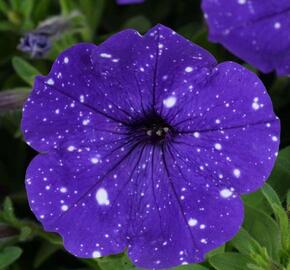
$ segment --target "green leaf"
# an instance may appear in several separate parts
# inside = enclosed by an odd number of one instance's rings
[[[7,221],[13,224],[14,223],[18,220],[17,219],[14,213],[14,209],[12,201],[9,197],[6,197],[3,204],[3,211],[1,216],[4,221]]]
[[[2,269],[10,265],[14,262],[20,257],[22,253],[22,249],[18,247],[13,246],[11,247],[7,247],[1,251],[0,252],[0,269]]]
[[[0,31],[14,31],[15,29],[15,27],[11,22],[2,20],[1,22],[0,20]]]
[[[20,9],[21,1],[26,1],[24,0],[11,0],[9,1],[11,6],[14,11],[19,11]]]
[[[80,8],[82,13],[84,14],[87,19],[88,24],[90,29],[91,37],[92,39],[93,37],[93,36],[97,31],[101,21],[105,6],[105,1],[103,0],[79,0],[78,4]]]
[[[272,214],[273,211],[264,195],[263,194],[261,190],[258,190],[258,191],[248,194],[242,196],[242,198],[244,202],[245,203],[252,206],[252,207],[264,212],[264,213],[268,214]]]
[[[4,113],[2,113],[3,111],[0,113],[0,118],[1,128],[3,128],[11,135],[15,138],[20,138],[19,129],[21,118],[21,114],[20,110],[10,110],[12,111],[7,111]]]
[[[279,260],[279,253],[281,249],[281,235],[280,230],[278,225],[271,217],[260,211],[252,207],[245,204],[245,217],[243,226],[256,241],[262,246],[266,247],[269,254],[274,260]]]
[[[20,241],[25,241],[30,237],[32,233],[32,229],[30,227],[26,226],[25,226],[21,228],[19,238]]]
[[[290,239],[289,222],[288,217],[286,212],[283,208],[279,198],[275,191],[272,188],[272,187],[267,184],[265,184],[262,189],[262,191],[264,195],[273,209],[275,216],[280,228],[281,234],[282,243],[282,247],[287,251],[290,247]]]
[[[286,195],[290,187],[290,146],[287,147],[280,151],[276,161],[275,166],[268,180],[268,182],[278,194],[282,202],[286,199]]]
[[[132,18],[129,19],[123,26],[123,28],[132,28],[142,33],[146,32],[146,31],[152,27],[151,22],[144,16],[143,16],[139,15],[141,16],[136,16]]]
[[[34,4],[34,0],[25,0],[24,2],[24,0],[20,3],[21,7],[21,11],[25,18],[30,18],[31,13],[33,9]]]
[[[6,3],[5,0],[0,0],[0,10],[5,16],[9,11],[9,7]]]
[[[23,30],[29,30],[33,27],[33,23],[31,19],[32,12],[34,5],[34,0],[22,0],[20,4],[20,9],[22,14],[24,18],[23,17],[22,25],[21,25]]]
[[[40,73],[38,70],[25,60],[19,57],[13,57],[12,62],[14,68],[16,72],[19,76],[20,77],[30,85],[33,86],[35,76],[39,75]]]
[[[60,5],[62,14],[67,16],[68,15],[75,9],[76,9],[76,7],[74,3],[72,2],[74,1],[68,0],[60,0]]]
[[[35,259],[33,264],[34,268],[38,268],[39,267],[50,257],[56,252],[60,249],[60,246],[54,245],[47,242],[43,242],[41,246],[37,252],[35,256]]]
[[[223,245],[219,247],[213,250],[212,250],[206,254],[206,258],[209,258],[217,254],[224,253],[225,251],[225,245]]]
[[[62,52],[66,49],[77,43],[77,41],[75,37],[72,34],[68,33],[64,33],[60,39],[54,42],[53,46],[49,53],[49,57],[52,61],[53,60]]]
[[[282,207],[279,206],[275,204],[273,206],[274,212],[280,228],[282,241],[282,246],[284,250],[290,252],[290,237],[289,222],[287,214]]]
[[[104,270],[117,270],[115,269],[122,270],[128,270],[137,269],[128,258],[126,254],[120,254],[114,256],[104,257],[97,259],[98,264],[101,269]]]
[[[231,244],[241,253],[245,255],[248,255],[252,253],[259,253],[262,248],[258,242],[248,233],[245,229],[241,228],[238,234],[231,240]]]
[[[240,253],[250,257],[256,265],[266,268],[270,266],[272,261],[268,254],[266,248],[261,246],[246,230],[242,228],[239,232],[231,241],[231,243]]]
[[[261,190],[263,194],[267,200],[271,207],[272,207],[272,205],[276,204],[280,206],[282,206],[279,197],[272,187],[269,184],[265,183]]]
[[[209,257],[209,262],[215,269],[220,270],[247,270],[249,269],[247,265],[251,263],[252,263],[251,258],[247,256],[237,253],[232,252],[228,252],[223,254],[218,254],[210,258]]]
[[[171,270],[209,270],[208,268],[201,265],[195,264],[187,264],[189,265],[185,265],[174,268]]]
[[[50,6],[54,3],[50,0],[40,0],[42,1],[37,1],[35,2],[32,14],[31,14],[33,18],[33,21],[38,22],[47,18],[47,17],[49,10]]]
[[[286,201],[287,205],[287,211],[289,214],[290,210],[290,189],[287,194],[287,203]]]
[[[286,77],[279,77],[275,79],[272,85],[269,89],[269,93],[275,109],[278,111],[284,107],[286,107],[288,104],[290,96],[290,92],[286,90],[289,88],[289,78],[285,76]]]

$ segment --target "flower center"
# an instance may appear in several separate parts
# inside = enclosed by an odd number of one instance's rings
[[[167,140],[172,136],[174,132],[172,127],[161,117],[155,113],[151,113],[142,118],[132,121],[129,126],[130,132],[129,134],[134,136],[139,140],[146,143],[158,144],[163,143]]]

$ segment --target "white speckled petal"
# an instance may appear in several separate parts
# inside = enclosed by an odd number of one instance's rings
[[[191,177],[183,174],[185,168],[183,163],[171,156],[170,150],[165,148],[161,150],[157,148],[153,151],[154,161],[153,171],[149,180],[149,192],[145,195],[146,205],[142,204],[144,211],[135,224],[136,229],[142,228],[142,233],[130,243],[128,254],[135,264],[144,268],[157,269],[166,269],[181,264],[195,263],[203,261],[206,253],[210,250],[215,248],[230,239],[236,234],[240,227],[243,219],[243,206],[240,198],[233,194],[226,198],[221,195],[221,190],[215,187],[197,184],[192,178],[197,176],[192,175]],[[206,180],[202,177],[200,177],[201,182]],[[152,189],[151,196],[149,195]]]
[[[134,146],[128,150],[129,146],[115,143],[105,140],[102,146],[97,147],[92,144],[88,146],[80,147],[72,151],[54,152],[37,156],[31,163],[26,173],[26,186],[31,208],[40,222],[44,225],[46,230],[60,233],[63,238],[66,249],[77,256],[88,258],[94,257],[98,254],[104,256],[123,252],[133,236],[131,231],[134,227],[136,210],[138,206],[137,202],[142,200],[141,193],[145,193],[147,189],[145,164],[148,150]],[[92,157],[99,159],[98,163],[92,163]],[[109,148],[112,150],[104,150]]]
[[[273,111],[271,101],[262,83],[254,74],[237,64],[230,62],[226,62],[219,65],[209,73],[203,82],[196,86],[190,98],[186,95],[186,91],[190,91],[189,87],[192,83],[188,81],[180,91],[175,90],[178,101],[174,110],[165,116],[178,131],[178,135],[172,145],[177,149],[175,155],[180,154],[179,158],[183,159],[183,166],[190,166],[190,173],[201,174],[204,178],[202,182],[210,184],[232,187],[239,193],[247,193],[260,188],[271,172],[279,148],[280,124]]]
[[[209,38],[213,41],[219,42],[233,53],[262,71],[267,73],[275,70],[280,75],[290,75],[290,39],[289,35],[290,27],[290,2],[287,0],[273,0],[263,1],[257,0],[253,1],[249,0],[203,0],[202,5],[209,28]]]

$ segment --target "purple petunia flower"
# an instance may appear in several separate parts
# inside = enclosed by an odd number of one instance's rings
[[[209,26],[209,36],[210,40],[220,43],[233,53],[262,71],[266,73],[276,70],[279,75],[290,75],[290,0],[269,0],[265,1],[253,0],[203,0],[202,5],[205,14],[204,14]]]
[[[145,1],[143,0],[117,0],[117,3],[121,5],[132,4],[137,4],[142,3]]]
[[[88,258],[120,253],[128,248],[128,255],[137,266],[153,269],[167,268],[181,264],[203,261],[205,253],[217,247],[233,237],[240,228],[243,218],[243,207],[240,195],[258,189],[268,177],[277,155],[280,127],[269,97],[262,83],[254,73],[233,62],[217,63],[211,54],[162,25],[157,25],[144,36],[133,30],[122,31],[98,46],[91,44],[79,44],[65,51],[57,58],[48,76],[36,78],[34,88],[23,110],[22,130],[28,144],[41,153],[31,163],[26,174],[26,185],[31,208],[46,230],[57,232],[63,237],[66,249],[77,256]]]

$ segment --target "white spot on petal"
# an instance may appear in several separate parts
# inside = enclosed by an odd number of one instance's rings
[[[79,99],[82,104],[84,101],[84,95],[80,95]]]
[[[198,132],[194,132],[193,135],[195,138],[199,138],[200,137],[200,133]]]
[[[281,27],[281,23],[279,22],[275,22],[274,27],[276,29],[280,29]]]
[[[72,146],[68,146],[67,149],[70,153],[71,152],[75,150],[76,149],[75,146],[71,145]]]
[[[82,121],[82,124],[85,126],[89,124],[90,120],[88,119],[86,119]]]
[[[222,145],[220,143],[216,143],[214,146],[216,150],[221,150],[222,149]]]
[[[51,79],[49,79],[45,82],[50,85],[54,85],[54,80],[50,78]]]
[[[188,74],[189,73],[193,71],[193,68],[189,66],[185,68],[185,70]]]
[[[258,110],[260,107],[258,103],[257,102],[253,102],[252,104],[252,108],[255,110]]]
[[[109,199],[108,198],[108,194],[106,190],[107,189],[101,188],[99,188],[96,193],[96,199],[99,205],[109,205],[110,203]]]
[[[99,163],[99,158],[98,157],[94,157],[90,159],[92,164],[96,164]]]
[[[236,169],[233,170],[233,173],[235,177],[239,178],[241,174],[240,170],[236,168]]]
[[[228,198],[232,196],[232,194],[233,194],[231,190],[224,188],[226,189],[221,190],[220,192],[220,196],[224,198]]]
[[[61,208],[62,211],[67,211],[68,210],[68,206],[66,205],[62,205]]]
[[[101,253],[98,251],[94,251],[92,254],[93,259],[94,258],[98,258],[101,257]]]
[[[168,108],[172,108],[176,103],[177,99],[175,98],[177,97],[172,96],[168,97],[169,98],[163,100],[163,102],[164,106]]]
[[[259,99],[260,98],[256,97],[253,99],[252,107],[254,110],[258,110],[260,108],[260,104],[258,103]]]
[[[197,225],[198,221],[196,219],[190,218],[188,221],[188,225],[192,227]]]
[[[102,53],[99,55],[103,58],[110,58],[113,56],[110,54],[106,53]]]
[[[61,193],[66,193],[67,192],[67,188],[65,187],[61,187],[60,190]]]

